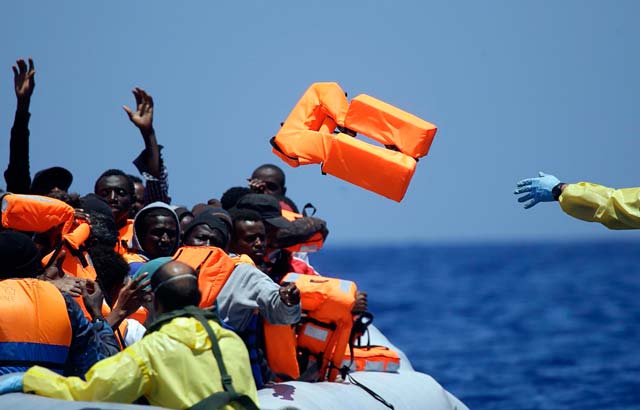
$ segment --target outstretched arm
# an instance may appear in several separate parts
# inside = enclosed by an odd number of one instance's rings
[[[162,147],[158,145],[153,124],[153,117],[154,105],[153,98],[141,88],[137,87],[132,91],[136,101],[136,112],[126,106],[122,106],[130,120],[140,131],[144,141],[145,148],[133,162],[146,181],[145,188],[145,204],[157,201],[169,203],[167,173],[162,161],[161,152]]]
[[[26,194],[30,193],[30,186],[31,182],[29,166],[29,131],[28,127],[30,116],[29,110],[31,97],[35,86],[35,70],[32,58],[28,60],[29,64],[28,67],[23,59],[19,59],[13,67],[14,79],[14,87],[17,101],[17,105],[14,122],[11,132],[10,143],[10,154],[8,167],[4,174],[8,192]]]
[[[519,202],[526,202],[524,207],[529,208],[540,202],[559,201],[563,211],[569,215],[582,220],[600,223],[610,229],[640,229],[640,188],[633,188],[615,189],[587,182],[574,183],[570,184],[562,183],[552,175],[546,175],[541,172],[539,177],[526,179],[518,182],[515,194],[526,194],[518,198]]]

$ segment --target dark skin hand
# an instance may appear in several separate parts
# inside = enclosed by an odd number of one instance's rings
[[[82,295],[85,306],[88,312],[93,319],[103,319],[102,310],[103,300],[104,300],[102,291],[98,284],[90,280],[86,280],[85,285],[82,290]]]
[[[298,305],[300,302],[300,292],[294,283],[288,283],[288,284],[281,286],[279,290],[279,294],[281,299],[285,305],[290,306]]]
[[[111,312],[107,317],[106,320],[112,328],[116,328],[120,324],[122,320],[133,313],[144,304],[151,301],[151,292],[145,289],[149,284],[148,274],[144,273],[133,280],[128,281],[120,290]]]
[[[157,142],[153,125],[153,117],[154,105],[153,98],[142,89],[136,86],[132,91],[136,101],[136,112],[127,106],[123,106],[124,111],[126,112],[130,120],[140,131],[143,137],[145,143],[145,147],[148,152],[147,167],[151,175],[157,178],[160,178],[160,151]]]
[[[65,274],[62,268],[62,264],[66,255],[66,253],[63,249],[58,256],[54,264],[44,270],[43,274],[39,278],[42,280],[49,281],[62,292],[67,293],[73,297],[77,297],[82,296],[84,285],[85,287],[85,280],[81,279]]]
[[[29,64],[28,67],[24,60],[20,59],[16,61],[16,65],[12,66],[14,74],[14,84],[19,110],[28,110],[31,96],[35,87],[35,70],[33,61],[30,57],[28,60]]]
[[[367,294],[366,292],[358,291],[356,295],[356,301],[351,313],[356,314],[366,312],[368,308],[368,301]]]

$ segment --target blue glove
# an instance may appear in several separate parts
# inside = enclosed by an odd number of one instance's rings
[[[539,172],[539,177],[526,179],[522,180],[517,183],[517,188],[513,193],[517,195],[526,193],[526,195],[519,197],[517,201],[521,203],[527,201],[524,205],[524,209],[528,209],[540,202],[549,202],[554,201],[552,189],[561,182],[554,175],[547,175],[542,172]]]
[[[17,373],[11,373],[4,375],[0,377],[0,394],[3,394],[23,391],[23,382],[24,372],[19,372]]]

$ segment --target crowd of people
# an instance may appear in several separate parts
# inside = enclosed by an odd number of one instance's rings
[[[167,171],[153,126],[153,97],[142,88],[134,88],[135,108],[123,107],[131,123],[141,132],[145,148],[133,162],[141,177],[130,175],[117,168],[108,169],[96,178],[93,192],[80,194],[72,191],[73,174],[59,164],[30,175],[29,158],[29,109],[35,86],[35,63],[18,59],[13,69],[17,106],[10,138],[9,163],[5,172],[6,190],[0,193],[2,200],[2,224],[0,231],[0,376],[0,393],[25,392],[67,400],[142,402],[173,408],[221,408],[230,403],[246,408],[257,408],[257,389],[276,381],[303,377],[299,368],[291,373],[272,363],[265,346],[283,344],[267,326],[276,326],[292,332],[303,317],[300,288],[284,279],[287,274],[320,275],[309,263],[307,250],[320,248],[329,233],[325,221],[302,212],[287,195],[285,173],[272,163],[256,167],[245,186],[232,187],[216,198],[188,207],[171,203]],[[354,317],[367,310],[367,294],[358,291],[350,307]]]

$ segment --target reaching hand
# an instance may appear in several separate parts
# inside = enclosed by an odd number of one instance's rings
[[[114,301],[113,311],[119,310],[123,313],[125,317],[132,314],[146,302],[149,302],[151,297],[150,292],[147,288],[149,284],[148,274],[146,272],[125,284],[120,291],[115,302]]]
[[[281,299],[285,305],[290,306],[298,305],[300,302],[300,294],[299,290],[294,283],[288,283],[288,284],[281,286],[279,290],[279,294]]]
[[[127,114],[131,122],[140,130],[143,135],[147,135],[153,131],[153,109],[154,105],[152,97],[139,87],[135,87],[132,91],[136,101],[136,112],[134,112],[127,106],[123,106],[123,108]]]
[[[35,70],[33,61],[30,57],[28,60],[29,66],[27,70],[27,65],[23,59],[19,59],[16,61],[16,65],[12,66],[14,74],[14,80],[16,97],[20,101],[25,100],[29,100],[35,87]]]
[[[519,197],[517,201],[521,203],[527,201],[524,205],[524,209],[528,209],[540,202],[549,202],[554,201],[552,192],[553,188],[560,183],[559,179],[552,175],[547,175],[543,172],[539,172],[539,177],[530,178],[522,180],[517,183],[517,188],[513,193],[517,195],[526,193],[526,195]]]

